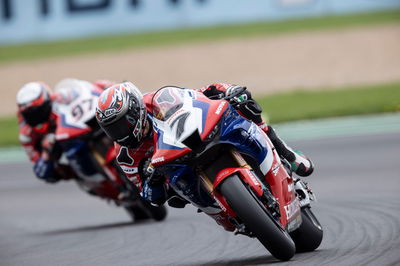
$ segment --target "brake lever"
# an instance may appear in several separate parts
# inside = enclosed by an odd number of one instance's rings
[[[242,87],[241,87],[235,91],[235,93],[228,96],[225,96],[223,99],[228,101],[233,98],[236,97],[241,94],[246,90],[248,89],[246,88],[248,87],[244,86]]]

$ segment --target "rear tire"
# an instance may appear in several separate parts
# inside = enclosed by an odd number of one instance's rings
[[[319,222],[309,207],[306,207],[301,210],[302,219],[302,223],[300,227],[296,230],[290,234],[295,243],[297,252],[309,252],[314,250],[318,248],[322,242],[323,234],[323,230]]]
[[[295,253],[295,244],[287,232],[276,222],[272,216],[260,201],[249,188],[248,189],[237,175],[233,175],[222,182],[220,186],[220,190],[230,206],[236,213],[249,230],[250,230],[271,254],[279,260],[286,261],[292,258]]]

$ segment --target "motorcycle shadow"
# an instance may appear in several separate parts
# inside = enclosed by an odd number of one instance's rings
[[[249,258],[229,259],[222,260],[218,261],[214,261],[206,262],[198,264],[190,264],[193,266],[233,266],[254,265],[260,265],[271,264],[280,263],[282,262],[278,260],[271,255],[264,255],[266,256],[261,256]]]
[[[73,228],[61,229],[53,230],[39,233],[42,235],[46,235],[50,236],[53,235],[57,235],[73,233],[88,232],[92,231],[105,230],[124,227],[131,226],[141,225],[149,223],[150,223],[154,222],[150,220],[144,220],[146,221],[141,221],[131,222],[133,221],[128,222],[124,222],[107,224],[91,226],[85,226]]]

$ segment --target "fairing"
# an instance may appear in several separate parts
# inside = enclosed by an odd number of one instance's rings
[[[164,91],[159,91],[153,101],[158,107],[154,113],[154,129],[157,133],[155,137],[157,145],[152,161],[169,179],[169,183],[178,194],[205,212],[211,215],[222,211],[232,217],[236,216],[216,188],[227,178],[233,174],[239,175],[245,183],[249,184],[257,195],[262,196],[265,185],[261,179],[250,170],[243,168],[227,168],[222,170],[214,176],[211,194],[209,189],[203,184],[198,172],[193,167],[193,162],[188,164],[184,162],[185,157],[192,156],[191,150],[182,143],[186,137],[198,129],[202,140],[206,140],[208,135],[214,128],[218,127],[218,132],[212,140],[203,141],[204,146],[196,158],[209,156],[213,145],[223,145],[253,158],[270,187],[274,197],[278,200],[281,216],[280,221],[282,225],[296,227],[299,223],[293,220],[299,219],[299,205],[293,190],[293,182],[283,167],[279,157],[265,133],[256,125],[238,114],[235,109],[228,104],[224,106],[225,101],[217,101],[209,100],[193,91],[167,87],[168,94],[163,95]],[[187,115],[179,129],[178,125],[183,114]],[[167,113],[170,109],[175,111]]]
[[[89,83],[87,86],[73,87],[62,87],[56,88],[57,96],[55,100],[53,109],[57,119],[56,140],[60,141],[75,138],[84,135],[91,131],[90,127],[85,123],[94,118],[96,103],[99,93],[98,89]]]
[[[156,92],[152,99],[153,107],[153,113],[154,137],[156,144],[152,162],[155,166],[172,161],[182,156],[192,151],[181,142],[197,130],[202,140],[208,136],[218,122],[228,106],[227,102],[223,100],[210,100],[201,93],[193,90],[170,86],[162,88]]]

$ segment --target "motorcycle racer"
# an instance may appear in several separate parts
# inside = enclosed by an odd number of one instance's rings
[[[100,94],[96,111],[96,118],[99,124],[107,134],[110,137],[116,142],[117,160],[119,164],[129,180],[133,182],[142,192],[143,197],[155,204],[163,204],[168,197],[168,189],[163,177],[158,177],[156,172],[149,167],[151,158],[153,153],[153,133],[152,129],[151,116],[153,108],[152,103],[153,93],[142,95],[138,88],[130,82],[127,82],[119,84],[115,84]],[[241,115],[257,124],[268,136],[276,148],[278,153],[291,163],[293,171],[302,176],[309,176],[313,171],[313,165],[311,161],[301,153],[294,151],[281,140],[276,134],[272,127],[268,125],[262,120],[261,115],[262,110],[246,89],[242,94],[237,95],[229,101]],[[211,99],[220,99],[228,95],[233,95],[238,90],[243,88],[237,85],[225,84],[212,84],[198,90]]]
[[[30,82],[22,86],[18,92],[16,98],[18,108],[17,115],[19,122],[19,138],[20,142],[33,165],[33,169],[36,176],[43,181],[50,183],[56,182],[62,179],[68,179],[75,174],[90,176],[95,176],[95,171],[89,164],[85,163],[85,147],[80,141],[76,140],[72,142],[66,141],[62,142],[56,139],[56,132],[60,127],[58,119],[60,115],[56,110],[56,106],[66,101],[66,90],[58,92],[53,92],[48,85],[43,82],[38,81],[36,82]],[[90,90],[90,93],[99,95],[105,89],[114,83],[107,80],[99,80],[92,83],[86,81],[74,79],[66,79],[58,83],[61,87],[65,85],[78,86],[83,90]],[[62,152],[66,152],[68,159],[70,160],[73,171],[68,167],[56,164],[55,160]]]

